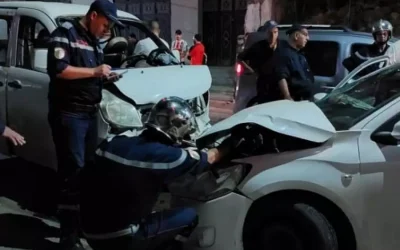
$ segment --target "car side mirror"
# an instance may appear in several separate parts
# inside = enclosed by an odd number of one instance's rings
[[[391,145],[395,146],[398,145],[399,141],[399,140],[392,136],[392,133],[387,131],[382,131],[372,134],[371,139],[376,142],[380,144],[387,145]]]
[[[376,142],[385,145],[391,145],[395,146],[399,145],[400,141],[400,121],[394,125],[394,126],[392,131],[381,131],[374,133],[371,135],[371,139]]]
[[[38,49],[34,49],[33,58],[33,69],[39,71],[44,72],[42,71],[47,71],[47,57],[48,49],[40,48]]]

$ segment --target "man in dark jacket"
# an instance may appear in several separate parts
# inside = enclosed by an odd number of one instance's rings
[[[266,102],[265,97],[268,91],[268,86],[271,81],[271,79],[273,72],[273,66],[272,57],[274,53],[278,46],[278,25],[275,21],[271,20],[266,22],[264,26],[260,27],[259,31],[266,32],[266,39],[258,42],[253,45],[238,55],[237,59],[244,62],[248,60],[248,64],[254,72],[258,74],[257,83],[257,89],[258,103]]]
[[[384,55],[389,47],[388,42],[392,36],[393,28],[392,24],[385,20],[379,20],[373,24],[372,29],[372,34],[375,41],[373,44],[364,47],[357,51],[349,57],[343,60],[343,66],[350,72],[352,71],[361,64],[370,59],[376,57]],[[377,65],[371,65],[371,66],[362,71],[359,75],[365,75],[378,69],[380,67]]]
[[[284,99],[297,101],[311,99],[313,92],[314,77],[311,71],[305,55],[301,51],[306,45],[309,39],[307,27],[295,24],[286,32],[289,37],[289,41],[281,43],[279,48],[275,53],[274,57],[275,69],[275,82],[279,85],[274,88],[269,97],[269,101]]]

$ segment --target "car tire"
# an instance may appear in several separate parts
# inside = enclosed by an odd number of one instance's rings
[[[323,214],[319,212],[314,208],[306,204],[277,204],[263,211],[264,217],[260,226],[255,235],[257,235],[252,249],[263,250],[261,249],[276,250],[281,250],[285,249],[296,250],[338,250],[338,242],[335,230]]]

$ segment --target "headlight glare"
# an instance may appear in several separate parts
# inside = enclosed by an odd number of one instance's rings
[[[138,110],[131,104],[120,99],[107,90],[103,90],[103,98],[100,104],[100,110],[105,120],[113,126],[120,128],[139,128],[144,126],[141,120],[141,116]]]

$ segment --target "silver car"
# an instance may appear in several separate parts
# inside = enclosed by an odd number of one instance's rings
[[[199,213],[200,223],[195,232],[186,244],[185,249],[232,250],[270,249],[339,250],[398,250],[400,245],[400,215],[400,197],[398,192],[400,182],[400,64],[395,64],[355,79],[356,72],[337,88],[316,103],[308,102],[277,101],[247,108],[216,124],[205,132],[197,142],[199,147],[206,147],[223,137],[231,135],[244,137],[245,141],[229,163],[214,166],[214,170],[197,177],[194,184],[187,185],[185,179],[170,186],[172,195],[172,206],[194,206]],[[355,71],[374,63],[380,63],[388,58],[374,58]]]

